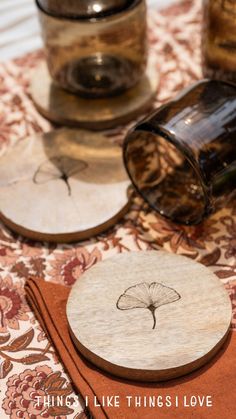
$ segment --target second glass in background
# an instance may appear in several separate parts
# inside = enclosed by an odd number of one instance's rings
[[[236,88],[233,84],[217,81],[205,81],[197,83],[181,93],[176,99],[166,104],[139,123],[127,136],[124,145],[124,161],[129,175],[137,190],[153,209],[159,212],[164,216],[178,223],[190,225],[199,223],[208,215],[219,207],[226,205],[227,201],[236,190]]]

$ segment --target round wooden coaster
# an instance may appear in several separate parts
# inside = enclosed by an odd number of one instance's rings
[[[111,143],[103,135],[81,130],[60,129],[43,135],[35,136],[22,140],[9,150],[5,154],[0,160],[0,218],[13,230],[32,239],[56,242],[67,242],[84,239],[101,232],[115,224],[118,220],[128,210],[128,190],[129,182],[123,166],[120,147]]]
[[[31,91],[32,98],[36,107],[43,116],[55,123],[70,126],[76,126],[95,130],[99,130],[111,128],[121,124],[125,124],[144,112],[152,103],[156,96],[159,79],[156,69],[153,63],[149,64],[146,74],[138,85],[123,94],[106,99],[88,99],[77,96],[67,92],[56,85],[52,81],[45,62],[38,67],[35,72],[32,80]]]
[[[71,291],[67,306],[67,315],[72,338],[79,351],[90,361],[108,372],[123,378],[144,381],[155,381],[171,379],[193,371],[209,361],[219,349],[225,340],[229,331],[232,311],[229,297],[217,277],[207,268],[185,257],[158,251],[146,251],[121,254],[98,264],[82,275]]]

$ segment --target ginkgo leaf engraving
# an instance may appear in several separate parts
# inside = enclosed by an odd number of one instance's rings
[[[150,284],[144,282],[138,284],[134,286],[129,287],[119,298],[116,305],[119,310],[128,310],[140,308],[147,309],[151,312],[153,319],[153,325],[152,329],[156,329],[156,310],[160,307],[164,305],[172,303],[178,301],[181,297],[179,293],[173,289],[160,283],[154,282]]]
[[[66,185],[68,190],[68,195],[71,196],[71,187],[69,181],[70,177],[74,176],[88,167],[88,165],[85,161],[65,156],[57,156],[49,159],[44,162],[39,166],[34,175],[33,180],[34,184],[44,184],[55,180],[59,180],[63,181]]]

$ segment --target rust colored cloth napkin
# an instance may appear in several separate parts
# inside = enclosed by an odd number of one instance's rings
[[[235,353],[236,333],[232,333],[227,342],[216,357],[206,366],[191,374],[182,378],[163,383],[147,384],[121,380],[104,373],[89,363],[78,353],[73,344],[69,334],[66,316],[66,304],[70,289],[63,286],[47,282],[36,278],[27,280],[25,288],[28,300],[42,326],[48,335],[56,350],[76,389],[84,398],[88,398],[90,411],[95,419],[108,418],[114,419],[118,418],[129,419],[154,419],[158,418],[177,419],[187,418],[208,419],[225,418],[230,419],[235,417],[236,395],[236,372]],[[144,398],[151,396],[162,398],[169,396],[172,402],[172,406],[154,407],[144,407]],[[94,406],[100,402],[107,401],[106,396],[119,396],[120,407]],[[189,407],[191,396],[195,396],[194,400],[198,402],[207,396],[211,397],[212,407],[201,406]],[[136,396],[142,399],[142,407],[134,407],[133,402]],[[132,402],[131,407],[128,407],[127,395]],[[178,407],[175,407],[176,397],[178,401]]]

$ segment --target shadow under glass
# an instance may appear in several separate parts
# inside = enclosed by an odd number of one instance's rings
[[[200,222],[205,215],[206,205],[206,201],[204,191],[199,176],[187,158],[171,143],[165,138],[159,135],[148,132],[136,130],[129,137],[129,141],[126,145],[125,152],[125,162],[130,176],[137,190],[153,209],[157,211],[162,215],[176,222],[183,224],[196,224]]]

